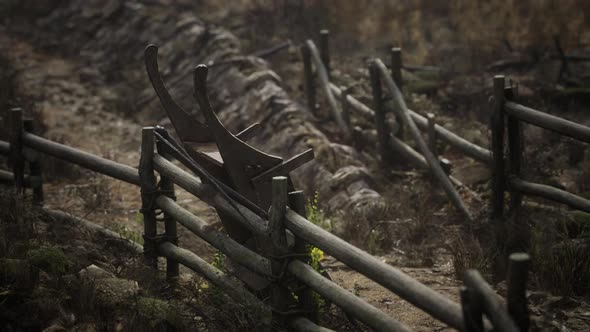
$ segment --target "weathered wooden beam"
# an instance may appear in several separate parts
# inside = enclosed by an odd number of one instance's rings
[[[328,102],[330,109],[332,113],[333,119],[338,125],[344,134],[348,137],[350,136],[348,128],[342,117],[342,113],[340,108],[335,97],[330,88],[330,83],[328,74],[326,69],[322,61],[319,53],[315,45],[312,40],[307,40],[306,44],[310,52],[312,62],[314,63],[319,80],[320,84]]]
[[[262,302],[251,293],[238,281],[231,276],[227,275],[218,269],[214,267],[195,254],[185,249],[180,248],[169,242],[165,242],[159,245],[159,251],[164,257],[172,259],[200,274],[235,300],[249,308],[261,312],[268,312],[269,310]]]
[[[402,57],[402,49],[398,47],[394,47],[390,49],[391,65],[391,76],[394,81],[398,87],[400,91],[403,91],[403,85],[402,70],[403,66]]]
[[[491,142],[494,161],[493,166],[492,191],[492,218],[499,222],[504,212],[504,194],[506,187],[504,148],[504,116],[505,94],[505,77],[497,74],[494,78],[494,109],[491,121],[491,127],[492,137]]]
[[[527,297],[526,296],[526,288],[530,258],[529,254],[523,253],[514,253],[509,256],[509,263],[507,281],[507,307],[509,313],[521,331],[529,331],[530,322]]]
[[[41,178],[37,176],[33,177],[29,175],[25,175],[23,181],[25,188],[33,188],[38,187],[41,183]],[[0,170],[0,181],[4,183],[14,185],[14,175],[11,171]]]
[[[292,328],[299,332],[334,332],[333,330],[320,326],[317,325],[308,319],[306,318],[300,317],[296,317],[298,318],[293,319],[290,324]]]
[[[346,312],[352,315],[372,328],[377,331],[411,331],[408,327],[387,315],[360,298],[329,280],[323,277],[310,266],[300,261],[296,260],[289,263],[288,268],[289,272],[327,299],[338,305]]]
[[[303,80],[304,86],[304,90],[307,101],[308,107],[312,113],[315,113],[316,107],[316,93],[314,83],[314,78],[312,65],[311,54],[309,47],[305,44],[300,47],[300,51],[304,68],[303,72],[304,74]]]
[[[161,176],[165,176],[169,178],[176,184],[207,203],[211,205],[217,210],[241,223],[255,234],[264,234],[267,230],[268,221],[254,213],[239,203],[234,201],[234,203],[238,210],[235,209],[229,201],[212,186],[201,182],[198,178],[180,168],[161,156],[157,155],[154,158],[154,168]]]
[[[550,130],[554,131],[566,136],[590,143],[590,127],[579,124],[571,121],[536,110],[511,101],[505,102],[505,110],[506,114],[513,116],[522,121]]]
[[[495,331],[504,332],[519,332],[518,328],[508,313],[508,312],[498,296],[487,282],[483,278],[477,270],[467,270],[464,277],[464,281],[469,290],[476,292],[483,305],[484,311],[490,320]]]
[[[178,246],[178,239],[177,224],[175,218],[167,212],[163,211],[164,219],[165,236],[168,241]],[[164,176],[160,176],[160,191],[170,199],[174,201],[176,200],[174,184],[170,178]],[[171,259],[167,259],[166,266],[166,277],[168,282],[175,282],[179,275],[179,264]],[[156,149],[158,153],[169,161],[171,158],[165,151],[163,142],[159,140],[156,143]]]
[[[42,206],[44,202],[42,169],[41,165],[40,158],[30,158],[29,161],[29,172],[31,177],[35,177],[39,179],[39,183],[32,187],[33,192],[33,196],[32,200],[35,205]],[[24,131],[35,134],[34,124],[32,119],[26,119],[23,124],[24,126]]]
[[[118,163],[68,146],[51,141],[26,132],[23,136],[23,141],[24,145],[51,156],[68,161],[77,165],[131,184],[140,185],[138,171],[136,168]]]
[[[556,188],[552,186],[529,182],[518,178],[508,178],[508,184],[511,190],[516,190],[528,195],[536,196],[548,199],[565,204],[573,208],[581,210],[590,213],[590,200],[584,198],[563,190]]]
[[[374,66],[370,66],[369,69],[370,80],[374,110],[375,108],[374,119],[375,127],[377,131],[377,148],[380,154],[381,162],[385,165],[391,164],[394,158],[391,153],[391,147],[388,138],[390,135],[389,129],[385,122],[385,112],[383,102],[383,98],[381,78],[378,69]]]
[[[141,189],[141,212],[143,216],[144,232],[143,236],[144,240],[144,254],[147,264],[157,270],[158,259],[156,238],[157,234],[157,223],[154,203],[157,196],[156,190],[157,184],[157,179],[154,172],[153,161],[155,146],[154,127],[144,127],[142,130],[141,153],[138,171]]]
[[[463,312],[463,316],[465,320],[465,325],[464,330],[467,332],[484,332],[483,317],[483,312],[480,301],[478,301],[476,296],[474,296],[473,291],[470,291],[466,286],[460,286],[460,294],[461,304]]]
[[[461,309],[459,305],[397,269],[385,263],[373,256],[330,233],[315,225],[295,212],[288,210],[286,216],[286,225],[294,234],[344,263],[355,270],[388,289],[394,293],[445,323],[459,329],[463,329],[463,319]]]
[[[490,151],[464,139],[456,134],[437,124],[435,127],[436,132],[439,138],[448,144],[459,150],[466,155],[487,165],[491,165],[493,161],[492,155]],[[374,118],[374,110],[362,103],[351,95],[347,95],[346,98],[352,110],[354,110],[359,114],[370,121]],[[418,127],[424,131],[428,129],[428,122],[425,117],[409,109],[410,114]],[[330,88],[338,98],[342,97],[342,90],[330,82]]]
[[[441,166],[438,160],[428,148],[417,127],[410,115],[404,100],[403,96],[393,80],[390,76],[386,67],[380,59],[375,59],[371,64],[380,70],[381,77],[385,82],[390,92],[395,105],[397,106],[396,111],[400,116],[403,123],[407,128],[417,145],[420,151],[428,163],[432,173],[443,188],[456,209],[459,211],[469,220],[473,219],[471,213],[447,176]]]
[[[507,120],[508,148],[508,168],[511,176],[521,178],[521,167],[524,151],[522,130],[520,121],[518,118],[508,115]],[[522,204],[522,193],[513,190],[510,194],[510,204],[509,208],[510,214],[515,215],[519,210]],[[515,89],[512,85],[506,92],[506,99],[509,101],[514,100],[515,96]]]
[[[321,60],[325,67],[329,79],[331,76],[331,67],[330,62],[331,64],[330,54],[329,39],[330,35],[329,30],[325,29],[320,30],[319,49]]]
[[[436,118],[435,114],[431,113],[427,113],[428,127],[427,131],[428,139],[428,145],[433,155],[438,156],[437,149],[437,137],[435,128],[436,124]]]
[[[14,176],[14,182],[17,195],[22,195],[24,192],[24,177],[25,159],[23,153],[23,135],[24,131],[23,124],[23,112],[21,108],[12,108],[9,113],[10,119],[10,159],[12,166],[12,172]]]
[[[225,254],[234,261],[244,266],[252,271],[264,276],[271,276],[271,268],[270,261],[253,251],[238,243],[226,234],[218,231],[212,226],[183,208],[170,198],[165,196],[159,196],[156,200],[156,204],[165,212],[172,216],[176,221],[201,238]]]

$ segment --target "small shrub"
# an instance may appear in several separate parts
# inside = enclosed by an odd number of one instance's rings
[[[455,278],[461,280],[465,271],[469,269],[475,269],[484,275],[485,275],[489,272],[491,263],[494,255],[485,251],[477,240],[472,238],[466,241],[459,237],[453,242],[449,248],[451,255],[451,259],[454,272]]]
[[[70,265],[70,262],[64,253],[60,248],[52,246],[42,246],[38,248],[27,251],[27,257],[32,265],[50,274],[61,276],[66,273]]]
[[[332,231],[332,227],[330,222],[327,218],[323,210],[318,207],[318,194],[316,191],[312,199],[308,199],[306,210],[307,210],[307,219],[316,225],[328,231]]]

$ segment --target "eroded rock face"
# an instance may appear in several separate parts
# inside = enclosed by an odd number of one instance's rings
[[[212,67],[209,74],[210,93],[214,106],[225,125],[234,133],[257,121],[263,125],[263,133],[252,141],[253,145],[266,152],[287,158],[312,147],[316,154],[316,159],[293,172],[295,184],[310,196],[317,191],[322,205],[331,209],[345,211],[363,205],[380,203],[381,197],[362,176],[351,182],[349,176],[341,176],[349,166],[364,168],[362,159],[353,147],[332,142],[310,122],[308,113],[301,105],[290,99],[281,85],[281,78],[262,59],[242,56],[237,38],[225,30],[206,25],[187,11],[180,12],[172,6],[164,6],[156,1],[147,5],[139,1],[109,1],[107,8],[102,1],[73,0],[38,21],[49,44],[80,55],[90,66],[80,73],[86,77],[88,72],[103,74],[118,92],[118,105],[127,105],[144,125],[152,124],[155,119],[162,120],[164,116],[147,78],[142,62],[143,50],[150,43],[160,44],[159,56],[165,81],[169,84],[174,81],[172,96],[187,110],[193,109],[192,82],[189,72],[198,63],[212,64],[239,57],[239,61]]]

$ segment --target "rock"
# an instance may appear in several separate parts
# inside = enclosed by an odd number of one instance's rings
[[[93,280],[105,278],[114,278],[114,275],[112,273],[108,272],[101,268],[93,264],[78,272],[79,277],[83,279],[88,279]]]

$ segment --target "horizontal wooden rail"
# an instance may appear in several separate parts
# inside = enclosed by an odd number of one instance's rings
[[[163,176],[170,178],[176,184],[190,193],[196,196],[205,202],[211,205],[217,210],[232,218],[236,221],[241,223],[255,234],[264,234],[267,230],[268,221],[262,218],[237,202],[234,201],[234,206],[211,185],[202,183],[198,178],[172,163],[161,156],[155,154],[154,159],[154,169]]]
[[[581,197],[566,191],[556,188],[552,186],[529,182],[515,177],[512,177],[507,181],[511,189],[516,190],[525,194],[536,196],[548,199],[571,206],[572,207],[590,213],[590,200]]]
[[[557,132],[563,135],[577,139],[585,142],[590,143],[590,127],[586,126],[555,116],[509,101],[505,103],[505,112],[510,116],[512,116],[522,121],[547,129]]]
[[[10,144],[8,142],[4,141],[0,141],[0,154],[4,155],[8,155],[10,152]]]
[[[168,213],[176,221],[184,226],[192,232],[200,237],[238,263],[253,271],[265,276],[271,276],[271,268],[270,261],[264,257],[238,243],[233,239],[224,233],[218,231],[213,227],[177,204],[173,199],[165,196],[159,196],[156,200],[157,205],[166,213]]]
[[[65,160],[83,167],[128,183],[139,185],[139,176],[136,168],[115,162],[65,145],[51,141],[29,133],[23,133],[23,141],[24,145],[54,157]]]
[[[227,294],[235,300],[250,308],[262,312],[270,310],[264,304],[244,287],[240,282],[211,265],[195,254],[185,249],[179,247],[169,242],[163,242],[158,247],[159,251],[164,257],[169,258],[187,267],[203,276],[221,289]]]
[[[462,328],[462,315],[459,306],[445,297],[394,268],[381,262],[374,257],[313,224],[289,209],[286,221],[288,229],[304,240],[320,248],[346,264],[380,284],[444,322],[456,328]],[[179,186],[220,210],[230,215],[237,221],[241,222],[255,234],[265,234],[268,222],[237,203],[236,204],[246,218],[244,218],[230,205],[228,201],[208,185],[202,183],[196,178],[157,154],[154,158],[154,168],[162,175],[168,177]]]
[[[386,314],[350,292],[331,281],[323,277],[310,266],[298,260],[294,260],[288,266],[289,272],[324,297],[340,307],[346,312],[352,315],[372,328],[377,331],[411,331],[408,327],[390,317]]]
[[[434,126],[437,134],[437,138],[439,138],[448,144],[459,150],[466,155],[487,165],[491,165],[493,158],[490,150],[488,150],[461,137],[438,124]],[[374,117],[374,111],[369,107],[350,95],[347,95],[347,100],[350,106],[364,117],[372,121]],[[408,110],[411,117],[419,128],[424,131],[428,130],[428,119],[412,110]],[[334,93],[339,98],[341,98],[342,90],[332,83],[330,83],[330,87]]]
[[[24,183],[25,187],[30,188],[37,188],[42,185],[42,181],[41,177],[37,176],[24,175]],[[0,182],[6,183],[9,184],[14,184],[14,174],[11,172],[3,170],[0,170]]]
[[[465,273],[464,282],[470,291],[475,291],[476,296],[483,304],[484,311],[494,327],[494,331],[503,332],[519,332],[518,328],[498,296],[491,287],[485,281],[478,271],[474,270],[467,270]]]
[[[286,226],[297,236],[309,243],[321,249],[360,273],[366,276],[434,317],[451,326],[458,329],[463,329],[463,319],[461,309],[459,305],[397,269],[381,261],[373,256],[315,225],[295,212],[288,210],[286,217]]]
[[[308,319],[302,317],[298,317],[292,320],[291,320],[290,324],[296,331],[303,332],[333,332],[335,331],[321,326],[319,326]]]

